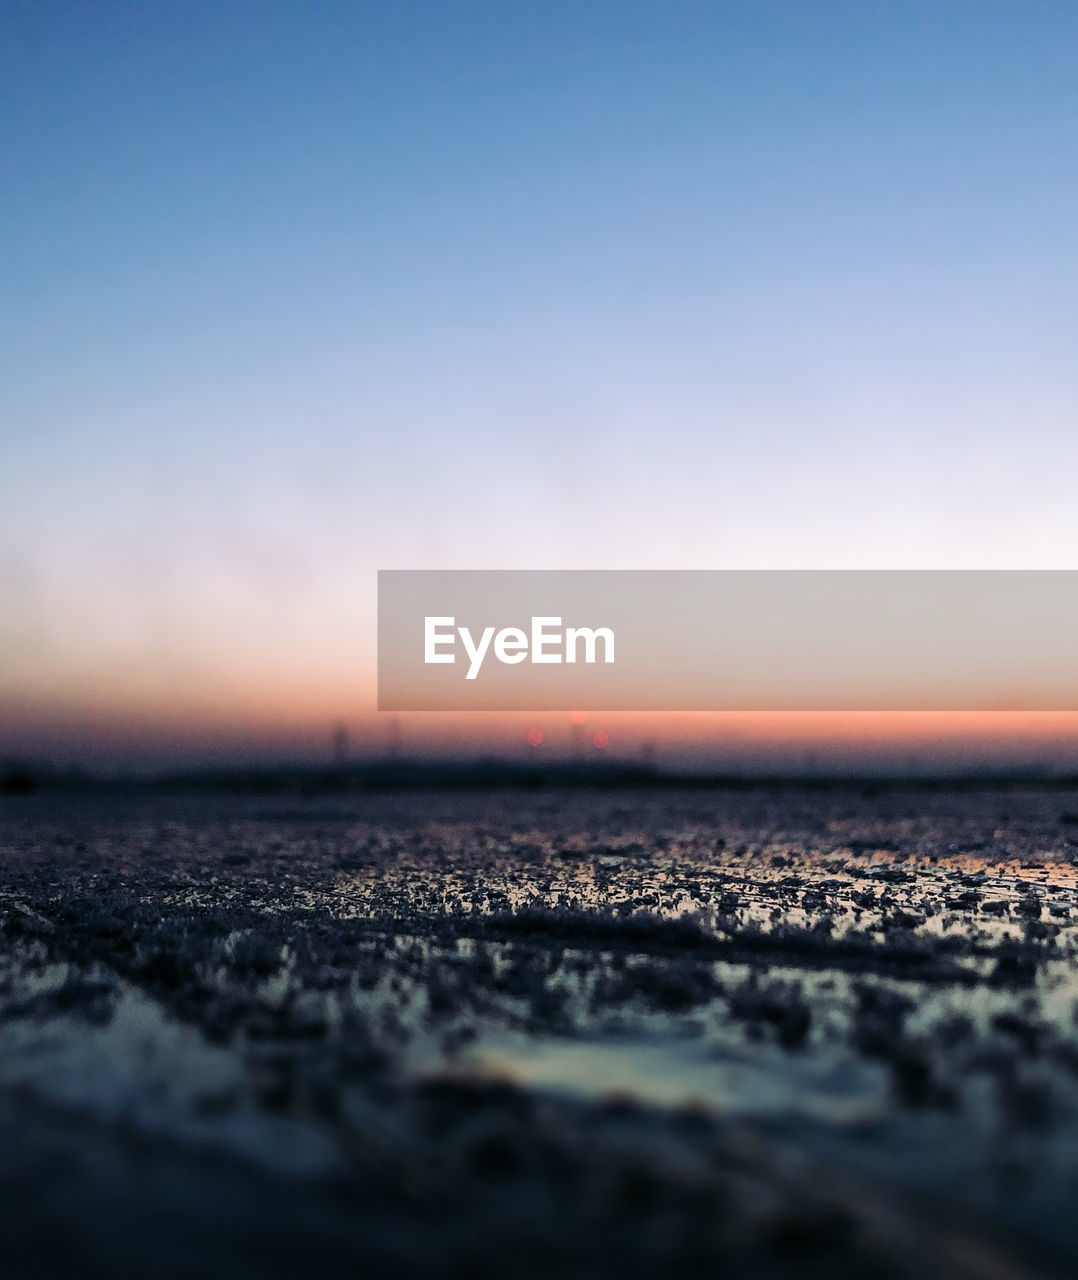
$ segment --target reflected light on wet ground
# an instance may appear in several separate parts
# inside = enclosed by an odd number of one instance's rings
[[[540,1240],[561,1221],[549,1198],[577,1185],[579,1213],[608,1212],[585,1186],[624,1175],[624,1125],[639,1148],[705,1160],[707,1186],[764,1216],[745,1258],[768,1275],[773,1218],[795,1208],[782,1173],[792,1153],[860,1229],[886,1209],[909,1241],[885,1249],[896,1274],[911,1274],[944,1247],[925,1217],[925,1203],[1037,1270],[1073,1264],[1068,1208],[1078,1187],[1077,819],[1057,792],[798,793],[779,792],[367,797],[331,808],[230,801],[8,806],[0,838],[0,1097],[16,1093],[191,1152],[219,1151],[249,1168],[314,1186],[329,1178],[424,1187],[437,1202],[451,1183],[478,1224],[508,1195]],[[730,1185],[729,1151],[751,1151],[752,1193]],[[562,1173],[539,1172],[535,1153],[554,1140]],[[846,1261],[875,1257],[871,1243],[832,1243]],[[661,1231],[649,1247],[654,1265],[673,1265]],[[686,1136],[690,1120],[709,1136],[706,1160]],[[485,1160],[505,1168],[496,1197],[484,1181]],[[716,1225],[718,1257],[732,1245]]]

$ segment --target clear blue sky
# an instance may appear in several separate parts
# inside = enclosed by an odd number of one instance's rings
[[[0,702],[26,721],[69,708],[208,700],[256,714],[259,687],[321,712],[317,680],[359,671],[349,706],[372,702],[373,572],[378,567],[634,567],[821,566],[1074,567],[1078,542],[1078,253],[1078,7],[1064,0],[904,2],[472,3],[39,3],[14,1],[0,15],[0,326]]]

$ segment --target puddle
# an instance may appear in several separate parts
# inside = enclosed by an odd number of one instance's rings
[[[246,1078],[243,1063],[235,1052],[209,1044],[197,1031],[167,1016],[154,1001],[128,984],[110,980],[107,1011],[90,1021],[83,1012],[10,1016],[10,1006],[0,1006],[0,1086],[27,1088],[44,1100],[83,1110],[103,1119],[190,1144],[226,1150],[280,1172],[307,1175],[330,1172],[338,1162],[333,1143],[313,1126],[289,1116],[274,1116],[239,1103]],[[52,966],[54,974],[37,975],[32,984],[36,994],[63,990],[60,976],[67,966]]]
[[[630,1036],[592,1041],[537,1041],[521,1036],[496,1038],[473,1052],[471,1062],[477,1071],[528,1087],[596,1098],[623,1096],[661,1106],[704,1105],[723,1115],[744,1118],[792,1116],[830,1124],[848,1125],[869,1122],[879,1117],[887,1104],[887,1073],[876,1065],[852,1061],[797,1057],[764,1046],[750,1057],[718,1050],[699,1040],[652,1041]]]

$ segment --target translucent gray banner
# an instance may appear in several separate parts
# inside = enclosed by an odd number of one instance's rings
[[[382,710],[897,711],[1078,710],[1078,571],[382,571],[378,579],[378,703]]]

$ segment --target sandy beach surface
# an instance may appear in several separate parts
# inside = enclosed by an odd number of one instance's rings
[[[1078,795],[1051,789],[790,788],[539,791],[320,798],[13,797],[0,801],[0,1232],[7,1276],[402,1275],[1031,1277],[1073,1274],[1078,1258],[1070,1211],[1078,1194]]]

